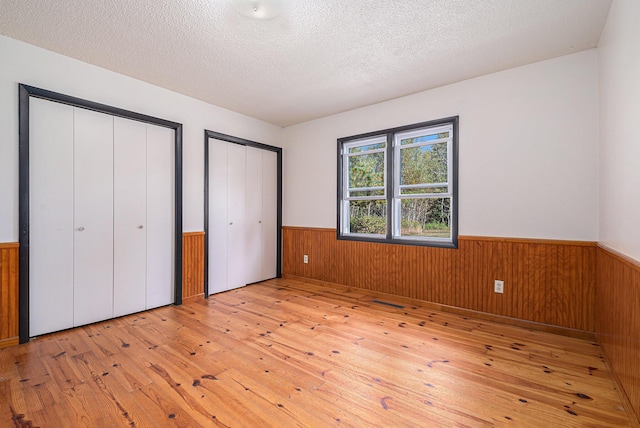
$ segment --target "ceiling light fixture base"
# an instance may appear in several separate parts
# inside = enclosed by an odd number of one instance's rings
[[[236,10],[243,15],[249,18],[261,20],[271,19],[280,14],[282,7],[282,0],[231,0],[231,3]]]

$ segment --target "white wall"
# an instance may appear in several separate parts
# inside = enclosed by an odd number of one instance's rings
[[[189,231],[203,229],[203,128],[279,146],[284,142],[284,224],[293,226],[336,227],[336,138],[453,115],[460,115],[460,234],[475,235],[588,240],[598,240],[598,155],[597,52],[593,50],[509,70],[294,126],[284,129],[133,79],[20,42],[0,36],[0,202],[0,242],[18,241],[18,82],[184,123],[184,230]],[[620,158],[624,160],[633,149],[629,143]],[[637,197],[633,203],[636,215],[640,209]]]
[[[0,242],[16,242],[18,238],[18,82],[65,94],[178,122],[183,124],[183,226],[185,231],[203,230],[204,148],[204,128],[280,147],[281,128],[213,105],[48,51],[0,35]]]
[[[640,260],[640,43],[640,3],[636,0],[615,0],[598,47],[599,60],[600,146],[600,219],[599,240],[604,244],[636,260]]]
[[[469,80],[417,94],[290,127],[284,129],[284,225],[336,228],[336,138],[455,115],[460,115],[459,207],[459,231],[463,235],[517,237],[597,241],[598,106],[597,101],[597,52],[591,50]]]

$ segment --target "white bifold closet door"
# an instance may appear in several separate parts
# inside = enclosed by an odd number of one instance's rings
[[[175,285],[175,250],[175,159],[174,130],[166,128],[147,124],[147,172],[146,176],[147,186],[147,226],[146,303],[146,309],[158,307],[174,303]]]
[[[246,183],[246,152],[245,147],[237,144],[230,144],[228,148],[228,189],[227,212],[228,229],[227,240],[228,263],[227,268],[227,289],[234,289],[246,285],[246,274],[247,266],[245,238],[246,234],[246,205],[245,201]]]
[[[114,207],[114,262],[113,303],[114,317],[145,310],[146,306],[146,267],[147,235],[146,200],[147,191],[146,172],[147,144],[147,129],[144,123],[114,117]]]
[[[277,152],[263,150],[262,155],[263,160],[262,175],[262,280],[275,278],[277,274],[277,239],[280,232],[278,228],[277,213],[278,189]]]
[[[30,337],[107,319],[172,303],[174,291],[174,177],[173,130],[49,101],[31,99],[30,107]]]
[[[172,189],[174,184],[173,131],[169,129],[153,126],[136,121],[115,117],[114,123],[114,249],[113,316],[119,316],[173,303],[174,296],[173,290],[174,202]]]
[[[74,273],[74,291],[73,295],[74,309],[74,320],[73,327],[111,318],[113,313],[113,262],[114,258],[113,235],[113,117],[83,109],[74,108],[74,243],[74,255],[73,259]]]
[[[213,139],[209,139],[209,231],[210,235],[209,264],[209,290],[211,294],[241,287],[246,285],[246,248],[245,244],[246,226],[246,205],[245,201],[246,185],[246,151],[244,146]]]
[[[229,258],[227,245],[229,224],[228,217],[228,196],[229,192],[228,161],[228,149],[231,144],[215,139],[209,139],[208,166],[209,171],[208,180],[209,196],[208,211],[209,215],[208,228],[209,237],[208,260],[208,281],[210,294],[219,293],[228,289],[228,268]]]
[[[273,152],[210,138],[209,143],[209,183],[209,214],[208,281],[210,294],[241,287],[247,284],[276,277],[277,219],[277,154]]]
[[[73,295],[74,261],[74,202],[73,184],[74,180],[73,153],[73,136],[74,130],[73,107],[33,98],[30,102],[30,151],[29,156],[30,178],[30,211],[29,215],[30,241],[29,255],[30,309],[30,336],[36,336],[44,333],[73,327],[74,303]]]
[[[246,147],[246,206],[247,210],[246,257],[246,283],[252,283],[276,277],[276,254],[277,212],[276,208],[277,196],[277,156],[275,152],[255,148]]]

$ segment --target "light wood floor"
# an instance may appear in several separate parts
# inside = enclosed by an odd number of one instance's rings
[[[29,427],[205,426],[406,427],[496,426],[539,427],[631,426],[597,344],[586,341],[477,320],[409,305],[401,309],[374,303],[369,295],[335,290],[291,280],[273,280],[173,307],[167,307],[42,337],[27,344],[0,351],[0,426]]]

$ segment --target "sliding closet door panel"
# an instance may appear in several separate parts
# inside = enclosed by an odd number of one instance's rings
[[[30,203],[29,224],[30,228],[29,269],[30,290],[29,315],[29,335],[34,336],[73,327],[73,107],[39,99],[31,99],[30,104],[30,141],[29,145],[30,185]]]
[[[228,229],[228,289],[233,289],[247,285],[246,276],[246,196],[246,147],[238,144],[228,144],[228,220],[229,224]]]
[[[262,154],[263,150],[247,146],[246,151],[246,242],[246,260],[245,264],[246,278],[246,283],[252,283],[264,280],[262,273],[262,253],[263,249],[262,228],[262,210],[263,200],[262,191],[263,169]]]
[[[74,282],[74,325],[79,326],[113,317],[113,117],[80,108],[74,108]]]
[[[227,219],[228,213],[228,149],[229,143],[209,138],[208,169],[209,202],[208,253],[208,287],[209,295],[228,290],[228,250],[227,246],[229,223]]]
[[[262,280],[275,278],[277,273],[277,237],[279,233],[277,221],[277,198],[278,194],[277,187],[277,152],[262,150],[262,157],[263,161],[262,168],[262,231],[263,235],[262,244]]]
[[[146,242],[147,238],[146,217],[146,157],[146,124],[114,116],[114,245],[114,262],[113,317],[146,310]]]
[[[147,124],[147,276],[147,294],[146,298],[147,308],[152,308],[170,304],[174,302],[174,277],[175,203],[175,156],[174,133],[172,129]]]

